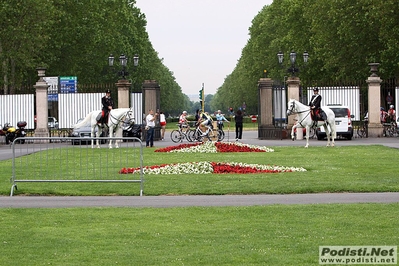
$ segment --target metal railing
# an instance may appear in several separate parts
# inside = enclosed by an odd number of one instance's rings
[[[11,197],[17,189],[17,184],[21,183],[36,182],[70,182],[83,183],[92,182],[115,183],[140,183],[140,196],[142,196],[144,188],[143,167],[143,144],[140,139],[133,137],[94,138],[36,137],[16,138],[11,144],[12,158]],[[122,174],[120,173],[123,168],[136,168],[140,170],[135,174]],[[108,144],[110,140],[118,142],[119,148],[114,147],[110,149]],[[98,149],[96,145],[92,149],[91,140],[98,140],[102,143]]]

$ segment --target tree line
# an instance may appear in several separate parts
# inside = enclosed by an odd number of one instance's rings
[[[368,63],[376,62],[380,63],[378,74],[382,79],[390,79],[398,76],[399,68],[399,26],[399,1],[393,0],[380,1],[376,0],[335,0],[331,1],[319,0],[274,0],[272,4],[266,6],[255,16],[249,29],[250,36],[232,73],[228,75],[210,103],[212,108],[226,108],[230,106],[241,106],[243,101],[246,101],[248,113],[256,113],[258,104],[258,80],[264,76],[264,69],[270,79],[283,81],[284,77],[290,75],[285,71],[289,66],[289,54],[292,50],[297,52],[297,65],[300,70],[299,76],[303,84],[310,86],[319,86],[322,82],[364,80],[370,75],[370,69]],[[279,66],[277,54],[281,50],[284,54],[284,66]],[[305,50],[309,53],[309,60],[307,66],[303,65],[302,55]]]
[[[272,4],[263,7],[254,18],[249,29],[249,38],[233,71],[227,76],[215,95],[206,100],[207,106],[210,110],[226,110],[232,106],[235,110],[246,103],[246,113],[256,113],[258,106],[258,80],[265,74],[274,80],[282,80],[287,76],[288,56],[291,51],[297,51],[297,65],[300,70],[299,75],[302,83],[313,87],[323,82],[365,79],[369,74],[368,62],[380,62],[379,73],[383,80],[397,77],[399,70],[399,26],[399,1],[393,0],[335,0],[331,1],[319,0],[274,0]],[[196,109],[199,103],[191,103],[188,97],[184,95],[171,70],[165,65],[152,45],[146,30],[146,17],[136,5],[135,0],[14,0],[1,2],[0,9],[0,58],[1,66],[0,93],[13,95],[20,87],[30,86],[37,81],[36,66],[47,67],[46,76],[77,76],[79,84],[100,83],[115,83],[118,69],[108,67],[107,58],[111,52],[117,59],[120,54],[126,54],[130,60],[136,53],[140,58],[139,65],[135,69],[132,60],[128,61],[129,78],[132,83],[133,90],[139,90],[144,80],[157,80],[161,87],[161,107],[165,113],[178,114],[183,110]],[[305,68],[300,57],[304,51],[309,52],[309,61]],[[281,50],[284,54],[284,67],[280,66],[276,55]]]
[[[85,0],[15,0],[2,2],[0,9],[0,58],[1,66],[0,93],[5,94],[14,94],[20,87],[29,86],[33,92],[33,85],[38,79],[36,70],[38,66],[47,68],[46,76],[77,76],[79,84],[115,83],[118,78],[118,67],[112,68],[108,67],[108,55],[113,54],[117,62],[120,54],[124,54],[129,58],[127,68],[130,74],[127,78],[132,82],[133,91],[140,89],[144,80],[157,80],[161,87],[161,105],[163,110],[170,113],[178,113],[189,105],[189,99],[182,91],[171,71],[165,66],[150,42],[146,27],[147,22],[145,16],[132,0],[99,0],[95,1]],[[139,63],[138,67],[133,67],[133,57],[136,53],[139,57]]]

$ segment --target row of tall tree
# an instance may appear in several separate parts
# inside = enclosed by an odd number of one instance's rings
[[[249,39],[232,73],[227,77],[210,102],[210,110],[226,110],[230,107],[236,109],[246,102],[246,113],[256,113],[258,106],[258,92],[257,83],[267,69],[267,76],[275,80],[283,80],[287,73],[289,53],[294,50],[298,54],[297,65],[300,69],[300,77],[303,84],[316,86],[322,82],[365,79],[369,74],[368,62],[380,62],[379,75],[384,79],[396,77],[399,71],[399,43],[399,1],[395,0],[331,0],[274,0],[272,4],[264,7],[254,18],[249,29]],[[164,112],[175,114],[195,108],[176,81],[172,71],[165,66],[150,42],[146,27],[146,17],[136,6],[135,0],[15,0],[3,1],[0,10],[0,56],[1,68],[0,91],[5,94],[15,93],[20,87],[34,84],[37,79],[36,67],[41,66],[47,67],[47,76],[78,76],[78,83],[115,83],[118,68],[110,69],[106,60],[111,52],[117,58],[122,53],[132,59],[136,53],[140,58],[139,66],[135,69],[130,59],[128,67],[134,90],[139,90],[144,80],[157,80],[161,87],[161,106]],[[276,55],[280,50],[285,54],[284,67],[278,64]],[[301,58],[303,51],[309,52],[309,61],[306,67],[302,65]]]
[[[147,22],[145,15],[137,8],[134,0],[24,0],[2,1],[0,8],[0,50],[1,74],[0,85],[3,94],[15,94],[22,86],[30,86],[36,82],[37,78],[36,68],[42,66],[47,68],[46,76],[77,76],[80,84],[97,83],[116,83],[118,67],[112,69],[108,65],[108,56],[112,53],[117,61],[120,54],[125,54],[130,60],[136,53],[140,58],[138,67],[133,67],[133,60],[128,61],[129,78],[135,90],[140,89],[144,80],[157,80],[161,87],[161,104],[163,111],[176,114],[189,107],[189,99],[182,91],[171,71],[165,66],[150,42],[146,27]]]
[[[302,84],[316,86],[324,82],[351,80],[363,80],[368,78],[370,69],[367,63],[376,62],[380,63],[378,75],[385,79],[397,77],[399,73],[399,1],[395,0],[333,0],[329,1],[321,0],[274,0],[272,4],[264,7],[255,17],[249,30],[250,37],[233,72],[225,78],[224,82],[212,99],[211,105],[212,109],[219,109],[231,106],[241,106],[242,102],[246,101],[248,113],[256,113],[258,104],[258,91],[257,84],[259,79],[264,76],[264,70],[267,70],[267,75],[274,80],[282,80],[289,75],[286,70],[289,66],[289,54],[292,50],[297,52],[297,66],[300,70],[299,76]],[[284,66],[279,66],[277,54],[281,50],[284,54]],[[302,55],[305,50],[309,53],[309,61],[307,65],[303,65]]]

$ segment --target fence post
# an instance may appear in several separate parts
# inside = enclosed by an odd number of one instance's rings
[[[143,112],[145,117],[147,115],[149,110],[153,110],[155,112],[153,113],[161,111],[160,110],[160,87],[156,80],[145,80],[142,88],[143,94],[144,109]],[[154,140],[159,140],[161,139],[159,122],[159,115],[157,120],[156,120],[154,136]]]
[[[116,85],[118,89],[118,108],[130,108],[129,103],[129,89],[131,85],[131,84],[128,80],[122,79],[120,79],[116,84]]]
[[[49,86],[44,79],[46,68],[40,67],[37,68],[39,79],[34,86],[36,90],[36,114],[37,118],[36,127],[34,135],[36,137],[49,137],[48,122],[48,93],[47,91]]]
[[[287,80],[288,90],[288,100],[293,99],[300,101],[299,100],[299,91],[300,79],[297,77],[290,76]],[[287,127],[289,131],[291,130],[294,124],[294,120],[295,116],[291,116],[288,116],[288,123]]]
[[[378,137],[382,136],[383,127],[380,121],[380,109],[381,101],[380,97],[381,93],[381,83],[382,81],[378,75],[376,74],[379,63],[370,63],[369,65],[371,69],[371,74],[366,81],[368,84],[368,112],[369,116],[368,133],[368,137]]]

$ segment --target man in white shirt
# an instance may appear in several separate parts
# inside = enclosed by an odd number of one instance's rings
[[[155,122],[157,114],[154,115],[154,111],[151,109],[146,117],[146,126],[147,130],[146,137],[146,147],[151,147],[155,146],[153,144],[154,134]]]

